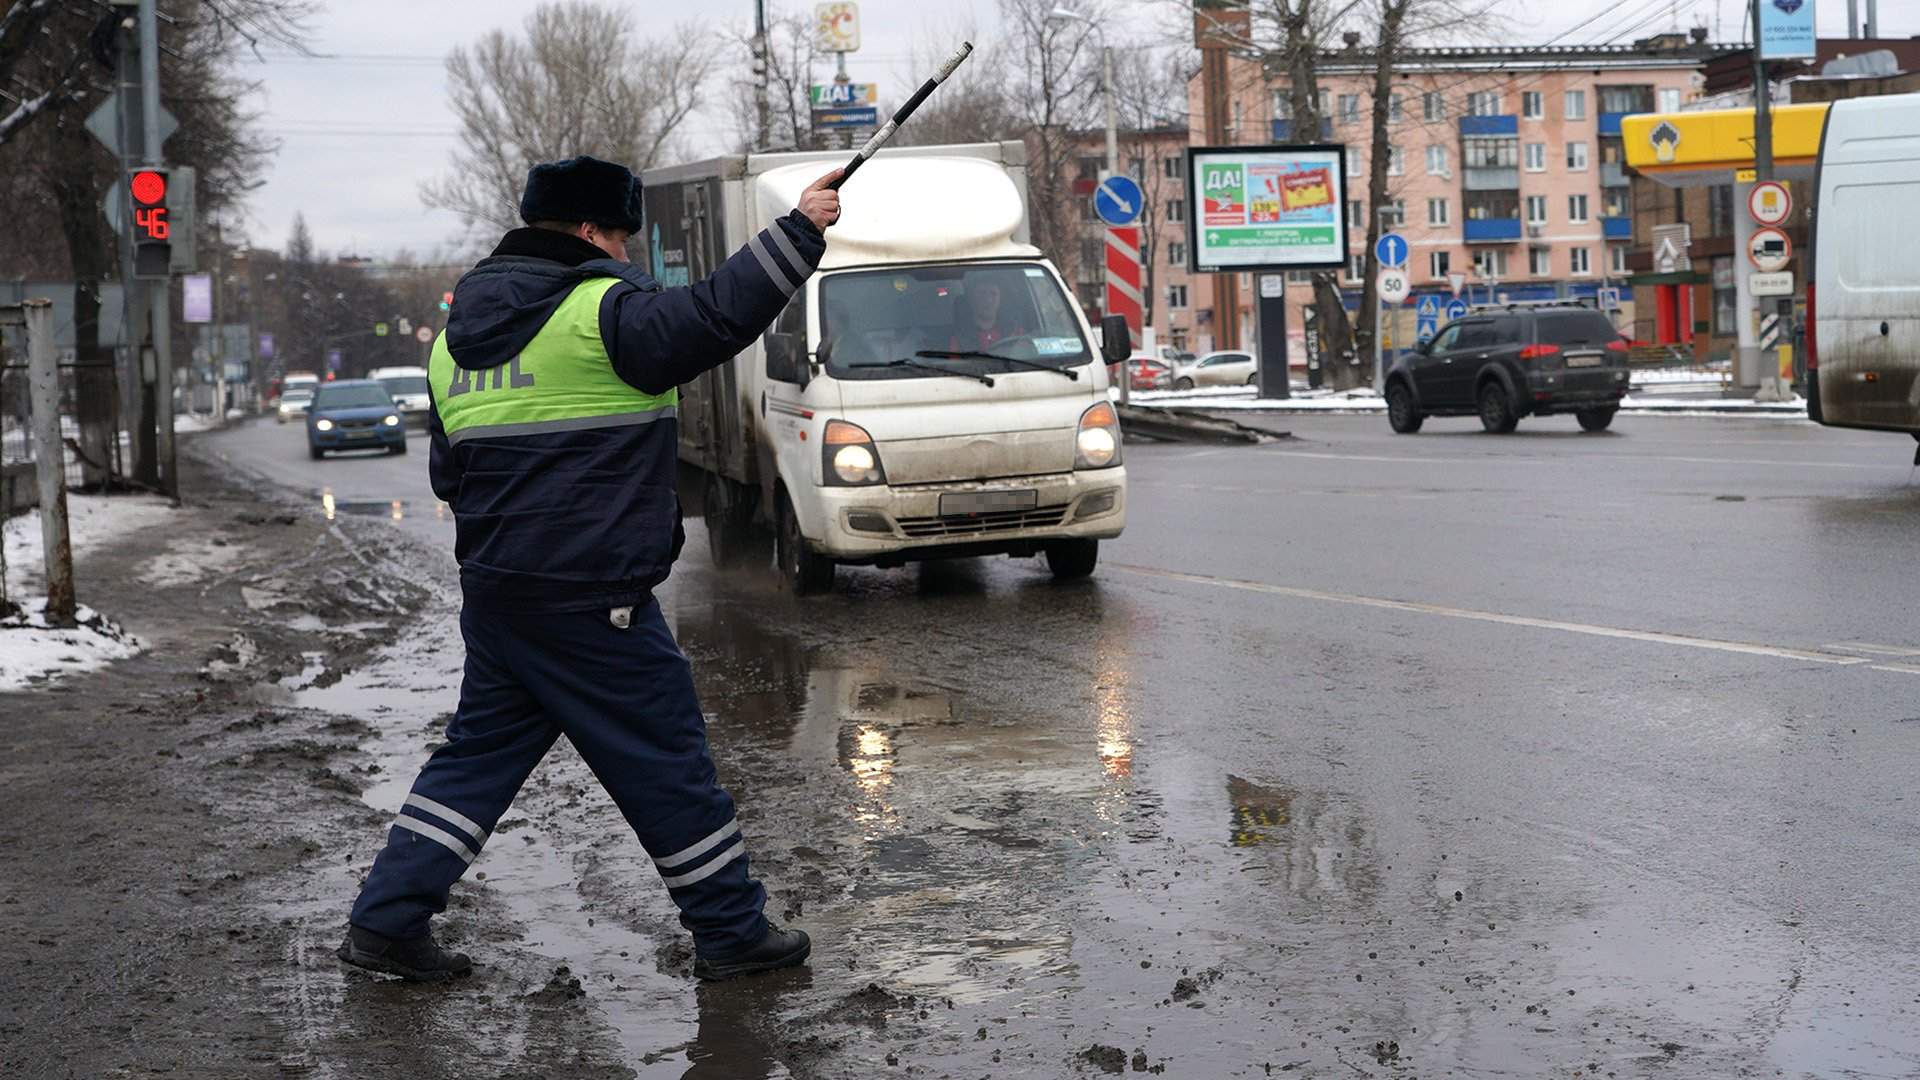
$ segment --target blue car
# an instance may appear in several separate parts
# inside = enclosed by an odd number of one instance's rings
[[[390,454],[406,454],[407,435],[396,405],[386,388],[375,380],[343,380],[323,384],[316,390],[306,419],[310,456],[319,460],[330,450],[383,448]]]

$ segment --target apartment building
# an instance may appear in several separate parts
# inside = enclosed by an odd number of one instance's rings
[[[1185,348],[1193,333],[1193,313],[1185,287],[1187,261],[1185,156],[1189,134],[1183,121],[1178,124],[1118,133],[1119,170],[1139,183],[1145,200],[1141,220],[1141,248],[1144,321],[1158,343],[1174,342]],[[1068,187],[1072,204],[1061,212],[1075,225],[1073,250],[1051,253],[1092,321],[1097,323],[1105,308],[1105,225],[1094,212],[1094,190],[1106,166],[1104,129],[1074,132],[1072,180]],[[1178,275],[1180,287],[1169,287],[1171,275]]]
[[[1469,297],[1526,300],[1592,296],[1605,285],[1624,285],[1633,235],[1630,196],[1619,125],[1626,114],[1677,109],[1697,93],[1702,60],[1719,51],[1698,32],[1651,37],[1631,45],[1411,49],[1395,67],[1389,111],[1386,224],[1410,241],[1409,269],[1416,294],[1451,291],[1451,275],[1464,274]],[[1234,120],[1228,132],[1234,144],[1300,141],[1340,142],[1348,148],[1349,193],[1346,214],[1352,258],[1340,276],[1349,309],[1357,309],[1366,241],[1371,111],[1376,64],[1372,53],[1356,47],[1322,55],[1317,69],[1323,122],[1317,138],[1299,139],[1293,129],[1283,77],[1250,58],[1232,58],[1228,70]],[[1194,348],[1249,347],[1253,331],[1251,275],[1242,275],[1238,298],[1242,342],[1214,341],[1214,276],[1168,274],[1163,288],[1181,288],[1195,312]],[[1306,274],[1288,276],[1289,334],[1298,345],[1301,332],[1300,308],[1311,300]],[[1414,323],[1410,304],[1390,331],[1393,346],[1410,347]],[[1199,116],[1200,78],[1190,88],[1191,114]],[[1203,144],[1204,129],[1196,119],[1191,138]],[[1296,367],[1305,362],[1298,347],[1289,352]]]

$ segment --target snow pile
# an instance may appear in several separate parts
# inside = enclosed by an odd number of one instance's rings
[[[242,559],[243,549],[239,546],[216,538],[178,541],[170,545],[167,551],[146,561],[139,574],[141,581],[160,588],[192,584],[212,575],[223,574],[234,567]]]
[[[0,613],[0,691],[25,689],[65,675],[98,669],[115,660],[129,658],[140,652],[144,644],[117,625],[82,605],[77,611],[79,626],[72,629],[51,628],[46,622],[44,597]]]
[[[121,495],[109,496],[68,494],[69,535],[76,560],[87,551],[133,533],[161,531],[172,519],[175,512],[161,497]],[[44,572],[40,515],[36,509],[4,522],[4,551],[7,575],[6,594],[18,600],[22,593],[43,588]]]

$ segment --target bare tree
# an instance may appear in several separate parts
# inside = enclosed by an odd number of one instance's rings
[[[455,211],[469,225],[505,229],[518,225],[517,205],[528,171],[534,163],[588,154],[641,170],[668,158],[682,125],[694,111],[719,57],[711,34],[689,22],[656,40],[638,37],[629,8],[572,0],[541,5],[527,18],[523,38],[497,30],[483,35],[471,49],[455,47],[447,61],[453,106],[461,121],[461,144],[448,175],[420,190],[426,205]]]
[[[1051,19],[1050,14],[1059,5],[1053,0],[998,0],[1005,37],[999,47],[1008,55],[1010,112],[1024,132],[1028,146],[1029,217],[1033,243],[1063,267],[1070,263],[1076,234],[1071,187],[1075,135],[1089,127],[1096,111],[1099,62],[1095,37],[1086,22]],[[1090,20],[1106,19],[1107,11],[1103,4],[1083,4],[1077,9]]]
[[[911,123],[901,129],[894,142],[899,145],[936,145],[993,141],[1021,136],[1023,124],[1009,95],[1010,76],[1008,50],[990,46],[977,51],[916,112]],[[984,43],[977,25],[970,22],[956,22],[935,28],[923,28],[911,44],[908,67],[896,73],[896,86],[915,87],[950,55],[961,40]]]
[[[770,10],[767,30],[768,48],[769,145],[757,148],[757,90],[750,70],[754,35],[749,27],[732,32],[730,50],[745,60],[733,82],[731,115],[734,125],[734,145],[740,150],[808,150],[825,148],[826,140],[812,130],[810,89],[814,66],[821,58],[814,48],[813,26],[805,16],[795,13],[781,14]]]

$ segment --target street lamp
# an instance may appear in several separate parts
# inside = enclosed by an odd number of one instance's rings
[[[1106,171],[1103,180],[1118,174],[1117,126],[1113,79],[1112,52],[1100,23],[1081,13],[1065,7],[1054,7],[1045,18],[1049,22],[1075,21],[1085,23],[1100,42],[1102,61],[1102,90],[1105,112]],[[1121,365],[1120,386],[1120,401],[1125,404],[1130,400],[1131,361],[1123,361]],[[1109,298],[1112,293],[1112,269],[1106,271]],[[1102,309],[1106,312],[1107,304],[1103,302]]]

